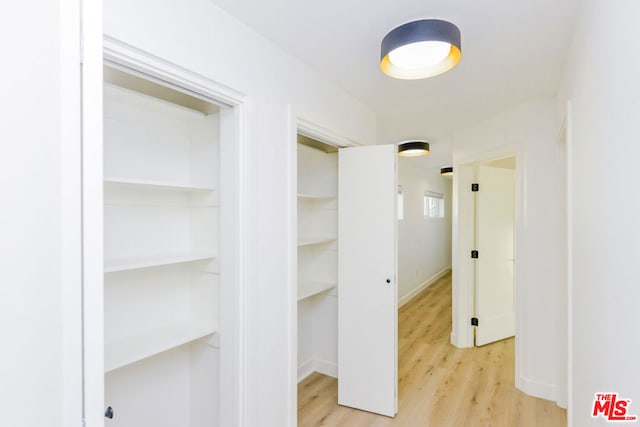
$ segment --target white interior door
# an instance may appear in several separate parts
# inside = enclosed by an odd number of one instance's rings
[[[339,153],[339,273],[338,342],[338,400],[339,404],[393,417],[397,411],[397,301],[396,264],[396,147],[391,145],[341,149]]]
[[[482,345],[510,337],[515,334],[514,291],[514,237],[515,201],[515,170],[480,166],[478,172],[479,191],[476,195],[476,246],[479,252],[479,257],[476,261],[476,316],[479,322],[476,332],[476,345]]]

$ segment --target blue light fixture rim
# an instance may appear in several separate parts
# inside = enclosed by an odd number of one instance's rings
[[[448,166],[446,167],[442,167],[440,170],[440,174],[443,175],[448,175],[446,174],[452,175],[453,173],[453,168],[452,166]]]
[[[392,77],[402,79],[419,79],[434,76],[448,71],[457,65],[461,58],[462,53],[461,42],[461,33],[459,28],[451,22],[439,19],[423,19],[406,23],[391,30],[383,39],[381,44],[380,63],[381,70],[386,74]],[[443,61],[414,70],[396,66],[389,60],[389,53],[396,49],[409,44],[429,41],[447,42],[451,47],[449,54]]]
[[[403,152],[411,150],[422,150],[425,152],[419,155],[425,155],[430,153],[430,146],[428,142],[423,140],[409,140],[398,143],[398,155],[402,156]]]
[[[402,46],[413,43],[425,41],[438,41],[450,43],[455,46],[461,51],[461,33],[459,28],[454,24],[448,21],[437,19],[424,19],[406,23],[395,28],[391,31],[383,38],[381,46],[381,61],[390,52]]]

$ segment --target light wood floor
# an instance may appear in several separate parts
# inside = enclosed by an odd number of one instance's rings
[[[457,349],[450,344],[451,321],[451,275],[447,274],[399,310],[399,388],[398,413],[394,419],[337,405],[337,380],[317,373],[312,374],[298,385],[298,425],[302,427],[313,426],[328,426],[363,427],[376,426],[439,427],[456,426],[527,427],[532,426],[549,427],[566,426],[566,411],[558,407],[552,402],[527,396],[514,387],[514,338],[477,348]]]

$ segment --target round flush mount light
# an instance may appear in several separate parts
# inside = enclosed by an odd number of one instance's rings
[[[444,167],[440,169],[440,172],[441,176],[452,176],[453,174],[453,167],[449,166],[450,167]]]
[[[400,79],[420,79],[435,76],[451,69],[457,65],[461,58],[461,37],[459,28],[450,22],[436,19],[412,21],[394,29],[385,36],[381,44],[381,59],[380,66],[382,71],[389,76]]]
[[[402,157],[416,157],[425,155],[429,154],[429,143],[425,141],[419,140],[412,140],[410,141],[405,141],[398,144],[398,155]]]

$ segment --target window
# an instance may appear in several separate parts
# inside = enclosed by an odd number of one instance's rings
[[[443,194],[426,191],[424,193],[424,218],[444,218],[444,198]]]
[[[397,200],[397,219],[399,220],[403,220],[404,218],[404,203],[402,187],[401,185],[398,185]]]

